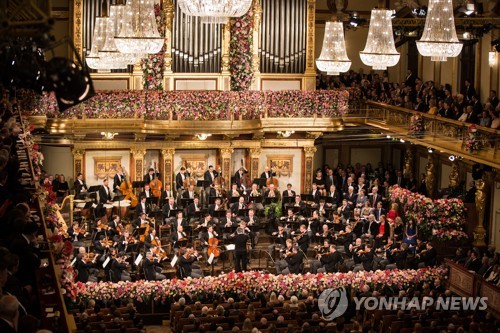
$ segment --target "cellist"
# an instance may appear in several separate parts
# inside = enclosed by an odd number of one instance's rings
[[[215,231],[212,224],[209,224],[206,229],[206,231],[200,233],[200,239],[202,242],[203,251],[203,255],[205,259],[205,262],[208,258],[208,251],[209,243],[210,239],[215,238],[219,236]]]

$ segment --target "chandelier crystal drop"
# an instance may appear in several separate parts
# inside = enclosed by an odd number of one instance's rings
[[[127,69],[127,64],[119,62],[115,62],[109,55],[103,54],[99,51],[104,48],[107,39],[106,36],[108,21],[109,17],[102,16],[100,17],[96,17],[94,31],[92,38],[92,44],[90,52],[86,57],[86,62],[89,67],[93,69],[100,70],[121,69]]]
[[[164,38],[160,36],[156,22],[154,10],[154,0],[128,0],[124,12],[121,29],[114,39],[118,50],[123,53],[142,54],[155,54],[160,51],[164,44]]]
[[[370,66],[375,70],[385,70],[389,67],[394,66],[398,63],[400,56],[395,47],[391,19],[393,12],[392,10],[374,9],[371,12],[371,16],[369,30],[366,45],[364,50],[360,52],[360,58],[364,64]]]
[[[325,72],[329,75],[339,75],[339,73],[348,71],[351,65],[351,62],[347,55],[345,45],[343,23],[341,22],[326,22],[325,33],[320,57],[316,61],[316,65],[320,71]]]
[[[178,0],[178,5],[182,12],[189,16],[195,16],[202,17],[201,22],[204,23],[226,23],[228,17],[240,17],[247,13],[252,3],[252,0]]]
[[[459,55],[464,45],[458,41],[454,21],[452,0],[429,0],[429,6],[422,38],[416,42],[419,53],[423,56],[430,56],[432,61],[446,61],[448,57],[455,57]]]

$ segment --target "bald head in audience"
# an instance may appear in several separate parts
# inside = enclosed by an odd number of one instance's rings
[[[0,319],[2,319],[8,323],[17,330],[18,319],[19,315],[19,302],[15,296],[5,295],[0,298]]]

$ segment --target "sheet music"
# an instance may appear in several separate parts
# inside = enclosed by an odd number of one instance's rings
[[[75,257],[70,264],[71,266],[72,267],[73,267],[77,259],[77,257]]]
[[[212,263],[215,257],[213,252],[208,259],[208,261],[207,259],[208,264],[212,264]]]
[[[112,258],[108,256],[104,262],[102,266],[103,266],[104,269],[106,266],[107,266],[111,259]]]
[[[172,268],[173,267],[174,267],[178,259],[177,255],[175,255],[172,260],[170,264]]]
[[[134,263],[137,267],[141,261],[143,257],[143,255],[141,254],[139,254],[134,262]]]
[[[227,251],[235,250],[235,244],[229,244],[225,246]]]

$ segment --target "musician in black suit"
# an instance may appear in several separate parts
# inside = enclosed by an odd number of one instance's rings
[[[285,274],[298,274],[302,273],[301,270],[301,265],[303,261],[304,255],[303,253],[298,246],[294,246],[292,249],[292,255],[287,257],[286,259],[285,259],[288,265],[288,267],[283,270],[282,273]]]
[[[149,168],[148,173],[144,175],[143,180],[146,184],[148,184],[154,180],[154,179],[159,177],[159,173],[152,168]]]
[[[243,229],[239,227],[237,230],[237,233],[234,239],[235,241],[235,268],[236,272],[247,271],[247,263],[248,259],[247,246],[248,236],[245,234]]]
[[[319,273],[334,273],[338,272],[338,266],[343,262],[343,258],[341,253],[336,250],[336,246],[332,244],[329,249],[329,253],[320,256],[320,261],[323,267],[320,268],[316,271]]]
[[[178,193],[180,191],[178,190],[184,189],[184,181],[189,174],[189,173],[185,167],[181,167],[179,172],[176,176],[176,189]]]
[[[248,216],[243,219],[246,223],[247,226],[251,231],[249,235],[250,236],[252,249],[254,249],[256,244],[258,243],[259,238],[260,234],[259,229],[259,223],[257,218],[255,215],[255,211],[252,209],[248,211]]]
[[[239,218],[238,220],[235,216],[233,216],[230,210],[226,210],[226,216],[221,219],[219,225],[219,231],[222,230],[222,233],[232,233],[234,232],[234,228],[236,227],[238,223]]]
[[[270,183],[268,189],[264,194],[264,198],[271,198],[275,197],[279,199],[279,193],[275,188],[274,184]]]
[[[74,185],[76,197],[78,197],[80,193],[84,193],[87,192],[88,188],[84,180],[83,179],[83,175],[82,173],[78,173],[77,175],[77,179],[75,180]]]
[[[299,233],[292,232],[292,234],[297,244],[304,253],[307,253],[307,251],[309,243],[310,238],[307,232],[307,228],[306,225],[302,224],[299,229]]]
[[[192,184],[190,184],[188,188],[188,189],[183,192],[182,197],[184,199],[194,199],[197,194],[194,189],[194,185]]]
[[[172,218],[174,217],[171,211],[179,209],[177,207],[177,205],[173,197],[170,197],[169,200],[162,208],[163,217],[166,219]]]
[[[150,208],[146,201],[147,200],[146,196],[141,196],[140,201],[136,208],[136,215],[138,216],[142,214],[142,213],[149,214],[150,212]]]
[[[163,280],[167,277],[165,275],[161,274],[161,267],[158,266],[158,261],[153,258],[153,254],[149,251],[146,253],[146,257],[143,263],[143,267],[145,275],[146,280]]]
[[[173,230],[170,237],[170,241],[172,242],[173,247],[176,253],[179,246],[179,245],[178,241],[181,239],[185,239],[188,237],[187,236],[184,231],[182,224],[181,226],[177,226],[177,228]]]
[[[334,209],[337,208],[340,203],[341,197],[339,190],[338,192],[335,185],[331,185],[329,188],[329,190],[328,197],[331,198],[327,204],[327,206],[334,208]]]
[[[287,189],[283,191],[282,196],[283,201],[290,197],[294,197],[296,196],[296,192],[292,190],[292,184],[288,183],[287,185]]]
[[[165,202],[169,198],[174,197],[174,192],[171,188],[171,185],[169,184],[165,184],[165,187],[161,194],[161,202]]]
[[[221,201],[220,197],[217,197],[215,200],[214,204],[209,205],[208,209],[208,213],[212,216],[213,216],[215,211],[225,210],[223,209],[225,208],[221,205]]]
[[[374,252],[370,244],[366,244],[364,249],[362,253],[359,258],[360,258],[361,264],[356,265],[353,269],[353,272],[357,272],[365,270],[366,271],[371,271],[373,267],[374,256]]]
[[[195,196],[192,203],[189,204],[187,211],[187,217],[191,220],[192,218],[193,220],[196,213],[201,211],[201,205],[200,205],[198,196]]]
[[[113,192],[117,195],[121,195],[121,192],[120,187],[123,181],[125,181],[125,176],[123,170],[120,168],[118,168],[116,173],[113,179],[113,187],[114,185]]]
[[[419,264],[418,263],[419,268],[428,267],[432,267],[436,265],[437,261],[437,253],[436,249],[432,246],[431,242],[426,243],[426,248],[425,252],[418,256],[420,261]],[[474,270],[476,272],[480,269]]]
[[[316,203],[318,203],[321,195],[320,191],[317,187],[317,185],[316,183],[312,183],[312,188],[310,193],[309,194],[313,196],[313,201]]]
[[[267,165],[264,169],[264,172],[261,173],[260,178],[264,178],[266,179],[277,176],[276,175],[276,173],[272,171],[272,168],[271,171]]]
[[[279,250],[285,247],[286,245],[286,241],[289,237],[288,233],[286,232],[283,224],[279,222],[278,227],[278,231],[273,232],[272,235],[274,239],[274,244],[269,245],[268,247],[268,251],[271,256],[273,256],[274,252],[274,250],[279,249]]]
[[[75,265],[74,265],[78,272],[77,278],[76,280],[83,283],[90,282],[97,282],[97,277],[93,275],[90,275],[90,270],[93,266],[95,262],[85,262],[83,259],[83,254],[79,253],[76,260]]]
[[[248,172],[244,167],[240,167],[236,172],[233,178],[234,178],[234,184],[235,182],[238,186],[239,188],[242,185],[246,187],[248,185],[243,183],[246,180]],[[243,178],[243,182],[242,180]]]
[[[231,206],[231,211],[234,217],[235,216],[242,216],[243,213],[242,210],[246,209],[247,205],[245,201],[245,197],[244,196],[240,196],[238,202],[233,203]]]
[[[208,182],[209,186],[214,184],[215,179],[219,176],[219,172],[215,171],[213,166],[211,164],[206,172],[205,170],[204,177],[204,181]]]
[[[125,271],[128,266],[124,259],[125,254],[121,252],[117,258],[113,258],[111,261],[110,271],[112,272],[112,282],[127,281],[131,281],[131,277],[129,272]]]
[[[178,225],[179,226],[182,226],[184,230],[189,226],[189,225],[187,221],[183,216],[183,212],[182,211],[178,211],[176,215],[175,221],[174,219],[172,222],[172,230],[177,230]]]
[[[184,251],[181,255],[179,263],[180,268],[183,273],[183,277],[187,277],[198,278],[203,277],[203,272],[201,269],[197,268],[193,268],[193,263],[198,260],[198,254],[194,249],[190,248],[185,250]]]
[[[103,183],[99,189],[99,202],[100,204],[104,204],[110,201],[111,201],[111,197],[110,190],[108,186],[109,182],[108,183],[108,179],[104,179]]]

